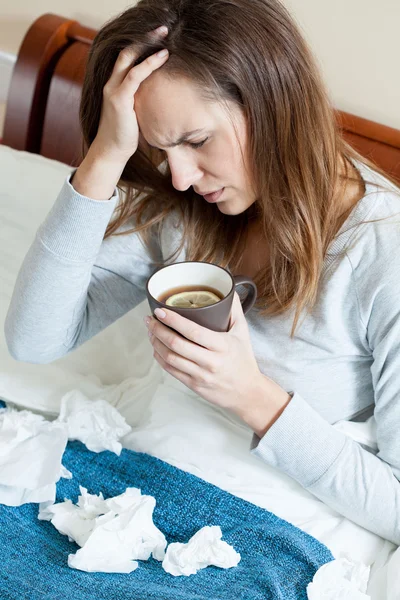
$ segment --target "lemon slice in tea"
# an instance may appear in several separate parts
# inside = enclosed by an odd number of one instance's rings
[[[198,308],[208,306],[220,301],[222,299],[215,294],[209,291],[202,290],[200,291],[186,291],[171,295],[166,301],[167,305],[176,307],[181,308]]]

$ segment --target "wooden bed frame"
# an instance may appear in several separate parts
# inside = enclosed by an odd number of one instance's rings
[[[80,94],[88,52],[96,31],[85,27],[75,21],[51,14],[45,14],[36,20],[29,29],[22,43],[12,77],[6,111],[3,138],[3,143],[16,149],[32,152],[75,166],[80,164],[82,145],[78,115]],[[345,138],[363,155],[372,160],[400,183],[400,131],[338,110],[337,117]]]

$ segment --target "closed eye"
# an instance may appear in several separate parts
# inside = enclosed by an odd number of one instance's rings
[[[204,145],[205,143],[209,138],[208,137],[203,140],[203,141],[196,143],[187,142],[188,145],[195,149],[198,149]],[[150,147],[155,149],[161,152],[165,152],[165,151],[161,149],[154,146],[152,146],[149,144]]]
[[[190,143],[190,146],[194,148],[195,149],[197,149],[204,145],[204,144],[208,139],[207,137],[206,139],[200,142],[196,143]]]

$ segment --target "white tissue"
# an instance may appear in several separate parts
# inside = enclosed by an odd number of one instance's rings
[[[61,478],[72,479],[73,476],[71,472],[62,465],[61,464],[60,475]]]
[[[139,488],[129,488],[121,495],[105,500],[102,494],[96,495],[89,494],[85,488],[80,487],[81,494],[76,505],[69,500],[53,505],[41,504],[38,519],[51,521],[60,533],[67,535],[70,541],[75,541],[81,548],[74,554],[68,556],[68,565],[73,568],[89,572],[130,573],[138,567],[137,560],[148,560],[151,556],[162,563],[164,570],[173,575],[190,575],[210,565],[222,568],[230,568],[237,565],[241,557],[230,545],[221,540],[222,534],[219,526],[206,526],[199,530],[187,543],[171,543],[165,553],[167,542],[165,536],[153,523],[153,513],[156,502],[154,497],[142,494]]]
[[[41,520],[50,520],[59,532],[68,536],[70,541],[75,541],[78,545],[83,546],[92,532],[96,524],[94,519],[89,517],[69,500],[65,500],[64,502],[46,506],[40,505],[38,518]]]
[[[196,574],[197,571],[211,565],[226,569],[237,566],[241,558],[240,554],[235,551],[232,546],[221,540],[222,534],[220,526],[205,526],[192,536],[188,543],[173,543],[168,546],[166,554],[162,564],[165,571],[175,576]]]
[[[47,421],[41,416],[26,410],[19,411],[12,409],[2,408],[0,412],[0,503],[12,506],[19,506],[28,502],[53,502],[56,494],[56,482],[62,477],[69,473],[60,463],[67,443],[67,432],[65,426],[61,423]]]
[[[366,594],[370,570],[370,567],[360,563],[354,563],[346,557],[343,557],[325,564],[316,573],[312,581],[307,587],[308,600],[371,600],[370,596]]]
[[[66,424],[69,440],[78,440],[84,443],[88,449],[94,452],[100,452],[104,450],[109,450],[120,456],[122,445],[118,440],[131,431],[131,428],[126,422],[123,416],[112,406],[106,400],[89,400],[83,393],[78,390],[74,390],[64,395],[61,401],[61,405],[60,414],[57,421]]]
[[[55,421],[48,421],[42,416],[27,410],[18,410],[6,408],[0,409],[0,503],[12,506],[19,506],[27,502],[46,503],[53,503],[56,495],[56,482],[62,477],[72,478],[72,474],[60,464],[68,440],[80,440],[92,451],[110,450],[119,455],[122,449],[119,439],[132,430],[117,410],[104,400],[90,401],[77,389],[65,395],[61,401],[61,413]]]
[[[164,557],[167,543],[164,534],[153,524],[153,513],[156,502],[152,496],[142,495],[138,488],[129,488],[121,495],[104,500],[102,493],[98,496],[87,493],[86,488],[80,487],[81,494],[76,506],[69,500],[50,506],[45,505],[40,507],[39,519],[50,520],[57,529],[81,546],[80,550],[68,556],[68,565],[79,570],[91,572],[105,572],[130,573],[138,567],[136,560],[146,560],[151,556],[160,562]]]

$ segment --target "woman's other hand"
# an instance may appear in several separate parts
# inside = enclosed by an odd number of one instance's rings
[[[214,332],[195,323],[170,310],[156,310],[157,319],[153,317],[146,317],[146,323],[156,359],[162,368],[206,400],[214,404],[231,410],[243,419],[261,437],[278,417],[290,400],[290,395],[274,382],[260,372],[252,348],[248,327],[238,295],[235,293],[232,309],[230,330],[225,333]]]

